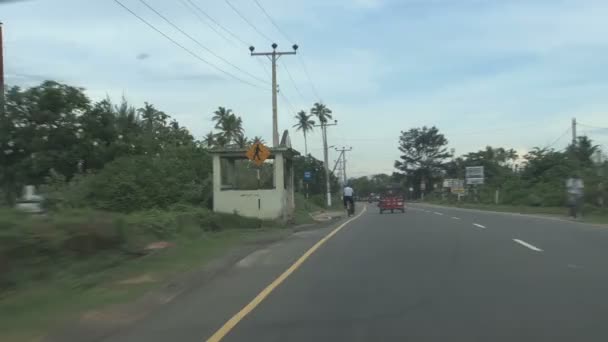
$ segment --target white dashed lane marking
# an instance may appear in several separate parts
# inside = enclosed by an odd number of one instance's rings
[[[514,239],[512,240],[519,244],[534,251],[539,252],[543,252],[543,250],[537,247],[519,239]]]

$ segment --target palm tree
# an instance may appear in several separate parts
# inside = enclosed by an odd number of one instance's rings
[[[225,146],[229,143],[225,140],[227,139],[220,133],[215,136],[215,145],[219,147],[227,147]]]
[[[149,130],[155,129],[159,127],[164,127],[169,116],[165,113],[156,109],[151,103],[145,102],[143,107],[137,110],[141,117],[146,129]]]
[[[263,144],[265,144],[265,142],[260,136],[256,136],[252,139],[252,143],[254,144],[258,143]]]
[[[216,145],[216,135],[212,132],[210,132],[204,136],[203,141],[205,145],[207,148],[211,148]]]
[[[332,119],[332,112],[327,106],[322,103],[315,103],[311,109],[311,114],[319,118],[320,123],[323,125],[327,123],[328,119]]]
[[[297,131],[301,130],[303,133],[305,141],[305,156],[309,155],[308,154],[307,149],[307,132],[312,131],[314,128],[315,121],[311,120],[312,115],[308,115],[305,111],[301,110],[303,111],[298,112],[296,116],[297,123],[292,127],[295,127]]]
[[[226,144],[230,144],[233,141],[240,135],[244,135],[244,130],[242,126],[242,119],[233,114],[230,114],[222,120],[219,128],[221,132],[220,133]]]
[[[234,140],[236,144],[239,148],[244,148],[248,146],[249,144],[249,139],[242,134],[239,134]]]
[[[232,110],[220,106],[213,114],[212,121],[215,121],[215,128],[219,130],[221,126],[223,121],[231,115],[232,115]]]

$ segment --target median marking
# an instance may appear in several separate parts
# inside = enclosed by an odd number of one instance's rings
[[[231,332],[238,323],[250,313],[271,293],[293,273],[318,249],[347,225],[361,216],[366,211],[367,207],[366,205],[359,214],[340,225],[319,241],[307,251],[295,262],[277,278],[265,288],[250,302],[231,318],[218,330],[210,337],[205,341],[210,342],[220,342],[227,334]]]
[[[453,217],[455,216],[451,217],[452,219],[457,220],[462,220],[458,217]]]
[[[442,216],[443,215],[445,214],[438,212],[434,212],[434,214]]]
[[[477,223],[473,223],[474,226],[484,229],[486,229],[486,227],[482,225]]]
[[[513,239],[513,241],[534,251],[539,252],[543,252],[543,250],[524,241],[517,239]]]

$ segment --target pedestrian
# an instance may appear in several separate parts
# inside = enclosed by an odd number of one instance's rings
[[[566,187],[568,204],[569,208],[569,214],[572,218],[576,219],[582,216],[581,209],[582,202],[584,193],[583,194],[584,186],[583,180],[577,174],[573,174],[572,177],[568,178],[566,182]]]

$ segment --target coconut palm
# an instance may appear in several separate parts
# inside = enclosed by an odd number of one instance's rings
[[[245,134],[242,125],[242,119],[233,114],[230,114],[221,121],[221,125],[219,127],[220,133],[218,134],[222,137],[226,144],[229,144],[234,141],[239,136]]]
[[[296,131],[302,131],[304,136],[305,144],[305,155],[308,155],[307,146],[307,132],[312,131],[314,128],[315,121],[311,120],[312,115],[308,115],[305,111],[301,110],[303,111],[298,112],[296,116],[297,123],[292,127],[296,127]]]
[[[332,112],[327,106],[322,103],[315,103],[311,109],[311,114],[317,117],[319,117],[318,118],[322,125],[327,123],[329,119],[332,119]]]
[[[244,148],[248,146],[250,142],[249,139],[242,134],[239,134],[234,140],[236,145],[240,148]]]
[[[263,144],[265,144],[265,142],[260,136],[256,136],[252,139],[252,143],[254,144],[258,143]]]
[[[205,145],[207,148],[211,148],[216,145],[216,135],[212,132],[210,132],[204,136],[203,141]]]
[[[228,142],[224,136],[220,133],[215,135],[215,146],[222,147],[227,147],[225,146],[229,143]]]
[[[215,111],[214,112],[212,117],[212,121],[215,121],[215,128],[219,130],[221,126],[223,121],[231,115],[233,114],[232,110],[221,106]]]

